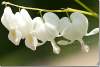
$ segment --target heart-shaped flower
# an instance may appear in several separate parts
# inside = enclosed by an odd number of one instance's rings
[[[21,9],[21,11],[20,12],[16,12],[16,14],[13,14],[13,13],[10,7],[6,7],[4,10],[3,17],[2,15],[1,21],[2,23],[9,31],[8,37],[10,41],[14,43],[15,45],[19,45],[21,39],[25,39],[25,45],[29,48],[33,50],[36,50],[36,47],[42,45],[47,41],[50,41],[52,45],[53,49],[53,52],[57,54],[61,53],[60,52],[60,48],[56,43],[54,39],[56,38],[54,37],[58,37],[62,36],[67,39],[71,41],[66,43],[67,44],[63,44],[61,43],[66,41],[59,41],[58,44],[66,45],[69,44],[73,43],[76,39],[77,40],[81,43],[82,49],[83,50],[87,52],[89,51],[89,47],[85,44],[83,40],[82,41],[83,36],[88,36],[93,35],[99,32],[99,28],[97,28],[93,29],[90,33],[87,33],[88,27],[88,19],[82,14],[78,12],[72,13],[70,17],[71,18],[65,17],[64,17],[60,19],[59,18],[56,14],[50,12],[46,13],[45,13],[43,17],[37,17],[32,20],[29,14],[25,9]],[[40,43],[39,44],[38,39],[42,41],[42,43]]]
[[[9,31],[8,37],[10,41],[14,43],[15,45],[19,45],[20,41],[22,37],[22,35],[18,28],[18,27],[15,16],[12,11],[10,7],[6,7],[4,10],[3,17],[2,15],[1,21],[2,23]]]
[[[47,22],[53,26],[54,26],[57,32],[57,36],[55,37],[60,37],[62,32],[66,26],[67,23],[64,23],[67,22],[67,20],[64,20],[64,22],[63,21],[63,19],[59,19],[59,17],[55,14],[51,12],[47,12],[49,13],[44,13],[46,14],[42,17],[45,18],[45,22]],[[61,23],[59,22],[63,22],[63,23]]]
[[[53,13],[52,14],[48,12],[49,13],[45,13],[42,19],[42,17],[37,17],[33,19],[33,24],[36,26],[35,29],[37,36],[36,37],[44,43],[47,41],[50,41],[52,45],[53,49],[53,52],[57,54],[61,53],[60,52],[60,47],[58,46],[57,45],[55,41],[54,40],[55,37],[58,36],[59,33],[58,32],[56,28],[56,27],[49,23],[54,23],[54,24],[60,20],[57,19],[59,19],[57,15]]]
[[[37,37],[36,39],[35,33],[33,28],[34,28],[33,26],[33,22],[29,14],[25,9],[21,9],[21,11],[20,12],[16,12],[15,16],[17,20],[16,21],[16,22],[18,26],[18,28],[22,34],[22,35],[25,40],[25,45],[29,48],[33,50],[36,50],[36,48],[38,44]]]
[[[22,38],[25,39],[25,45],[29,48],[33,50],[37,50],[36,49],[38,42],[35,36],[35,33],[33,29],[33,25],[32,20],[29,14],[25,9],[21,9],[21,11],[20,12],[16,12],[16,14],[13,14],[13,13],[10,7],[6,7],[4,10],[3,17],[2,15],[1,21],[4,26],[9,30],[9,35],[8,36],[9,40],[15,44],[15,45],[19,45],[20,41]]]
[[[98,33],[99,29],[100,28],[95,28],[94,30],[89,33],[87,33],[88,27],[88,19],[86,18],[87,17],[82,14],[78,12],[74,12],[76,13],[72,13],[70,17],[70,19],[66,17],[64,17],[60,20],[61,26],[62,27],[64,26],[66,28],[62,28],[61,37],[62,36],[66,38],[67,39],[71,41],[66,43],[67,44],[63,44],[61,45],[66,45],[71,43],[76,40],[77,40],[81,43],[82,49],[83,50],[87,52],[89,51],[89,47],[86,45],[82,39],[84,35],[85,36],[93,35],[97,33]],[[57,43],[61,44],[63,42],[60,41]]]

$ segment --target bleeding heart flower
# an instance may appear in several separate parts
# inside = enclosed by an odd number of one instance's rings
[[[82,41],[83,36],[88,36],[93,35],[99,32],[99,28],[97,28],[93,29],[90,33],[87,33],[88,27],[88,20],[83,14],[76,12],[71,14],[70,19],[66,17],[64,17],[60,19],[59,18],[56,14],[49,12],[44,14],[43,18],[41,17],[37,17],[32,20],[29,14],[25,9],[21,9],[21,11],[20,12],[16,12],[16,14],[13,14],[13,13],[10,7],[6,7],[4,10],[3,17],[2,15],[1,21],[2,23],[9,31],[8,37],[10,41],[14,43],[15,45],[19,45],[21,39],[25,39],[25,45],[29,48],[33,50],[36,50],[36,47],[42,45],[47,41],[50,41],[52,45],[53,49],[53,52],[57,54],[61,53],[60,52],[60,48],[56,43],[54,39],[55,39],[55,37],[63,36],[65,38],[71,41],[66,43],[65,43],[65,41],[62,41],[62,40],[58,42],[58,44],[65,45],[73,43],[76,39],[77,40],[81,43],[82,49],[83,50],[87,52],[89,51],[89,47],[85,44],[83,40]],[[40,43],[39,44],[38,39],[42,41],[42,43]],[[61,43],[63,42],[66,44],[63,44]]]
[[[1,21],[4,26],[9,30],[9,35],[8,36],[9,40],[15,44],[15,45],[19,45],[21,39],[24,38],[25,40],[25,45],[29,48],[33,50],[36,50],[36,48],[38,44],[38,42],[35,36],[35,33],[33,29],[33,25],[32,20],[29,14],[25,9],[21,9],[21,11],[20,12],[16,12],[16,14],[13,14],[13,13],[10,7],[6,7],[4,10],[3,17],[2,15]]]
[[[1,21],[2,23],[9,31],[8,37],[10,41],[14,43],[16,46],[19,45],[20,41],[22,37],[22,35],[18,28],[18,24],[17,26],[16,22],[17,24],[15,16],[12,11],[10,7],[6,7],[4,10],[3,17],[2,15]]]
[[[60,21],[61,24],[62,22],[61,27],[66,27],[61,29],[62,33],[61,31],[61,36],[65,37],[67,39],[71,41],[66,43],[67,44],[63,44],[61,43],[65,41],[59,41],[58,44],[66,45],[71,43],[76,40],[77,40],[81,43],[82,49],[83,50],[87,52],[89,51],[89,49],[88,45],[85,44],[83,40],[82,41],[83,36],[86,36],[93,35],[99,32],[99,28],[95,28],[94,30],[89,33],[87,33],[88,27],[88,19],[86,18],[87,17],[82,14],[78,12],[74,12],[76,13],[72,13],[70,17],[70,19],[66,17],[63,17]]]
[[[35,33],[33,27],[33,23],[31,22],[33,22],[29,14],[25,9],[21,9],[21,11],[20,12],[16,12],[15,16],[17,20],[16,21],[16,22],[18,26],[18,28],[22,34],[22,35],[25,40],[25,45],[29,48],[33,50],[36,50],[36,48],[38,44],[38,42],[35,36]]]
[[[58,46],[57,45],[55,41],[54,40],[55,37],[58,36],[59,33],[58,32],[56,28],[56,27],[49,23],[55,23],[59,21],[59,19],[57,15],[53,13],[52,14],[48,12],[49,13],[45,13],[42,19],[42,17],[37,17],[33,19],[33,23],[36,27],[35,26],[35,30],[37,34],[37,36],[36,37],[44,43],[47,41],[50,41],[52,45],[53,49],[53,52],[57,54],[61,53],[60,52],[60,47]]]

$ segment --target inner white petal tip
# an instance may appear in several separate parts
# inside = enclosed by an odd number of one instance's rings
[[[20,32],[16,30],[11,30],[10,32],[9,30],[8,39],[17,46],[19,46],[20,40],[21,40],[21,36],[22,36]]]
[[[64,40],[61,40],[57,42],[57,44],[62,45],[67,45],[68,43],[68,42]]]
[[[34,52],[36,49],[35,45],[34,47],[31,48]]]
[[[99,33],[99,28],[96,28],[94,29],[90,32],[85,35],[85,36],[89,36],[94,35],[98,33]]]
[[[53,49],[53,51],[55,54],[59,54],[60,52],[60,47],[57,47]]]
[[[36,49],[35,47],[32,47],[30,48],[31,50],[35,51]],[[29,48],[29,47],[28,47]]]
[[[90,49],[88,45],[84,45],[84,47],[82,47],[82,50],[86,52],[87,53],[88,53]]]
[[[25,44],[27,48],[29,48],[34,51],[36,50],[36,46],[34,46],[34,45],[27,42],[27,40],[25,40]]]
[[[19,41],[17,41],[11,38],[9,34],[8,37],[8,38],[15,46],[19,46]]]
[[[81,47],[82,51],[86,52],[87,53],[88,53],[90,49],[88,45],[86,45],[82,39],[79,40],[81,44]]]
[[[53,53],[58,54],[59,54],[61,50],[59,46],[58,46],[54,40],[53,41],[52,39],[51,44],[53,48]]]
[[[25,43],[26,47],[31,49],[31,50],[35,51],[37,47],[35,44],[36,43],[30,43],[26,38]]]

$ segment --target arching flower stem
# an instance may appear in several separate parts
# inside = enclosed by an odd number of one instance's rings
[[[32,10],[37,11],[50,12],[78,12],[88,15],[96,17],[98,17],[97,13],[93,12],[89,12],[76,9],[71,8],[67,8],[59,10],[50,10],[37,8],[26,7],[17,5],[15,4],[11,4],[13,3],[3,1],[2,4],[14,6],[20,8]]]

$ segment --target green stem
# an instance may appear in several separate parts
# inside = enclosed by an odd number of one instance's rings
[[[97,17],[97,14],[93,12],[89,12],[80,10],[70,8],[59,10],[50,10],[37,8],[26,7],[13,4],[9,2],[4,2],[6,1],[2,2],[2,4],[15,6],[16,7],[26,9],[37,11],[50,12],[78,12],[88,15],[92,16]]]
[[[88,11],[90,12],[94,12],[89,8],[83,3],[79,0],[75,0],[76,2]]]

